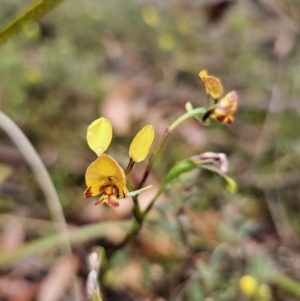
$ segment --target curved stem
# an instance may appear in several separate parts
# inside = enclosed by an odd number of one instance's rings
[[[125,175],[127,176],[132,169],[135,163],[130,157],[130,160],[125,170]]]
[[[136,220],[139,221],[142,219],[142,215],[140,206],[138,200],[138,196],[136,195],[132,197],[133,203],[134,203],[133,214]],[[128,191],[133,191],[133,188],[129,180],[127,178],[127,184],[126,184],[128,189],[130,190]]]
[[[122,242],[109,251],[107,253],[107,257],[109,258],[118,250],[124,247],[140,230],[147,215],[160,195],[161,195],[165,188],[166,184],[165,180],[160,187],[150,203],[144,211],[145,212],[139,212],[139,215],[138,219],[134,213],[134,215],[136,220],[135,220],[126,236]],[[135,202],[133,206],[136,206]],[[135,213],[135,208],[134,211]]]
[[[281,273],[282,272],[277,271],[274,276],[270,281],[271,283],[276,285],[283,290],[292,294],[295,296],[300,297],[300,286],[299,282],[298,282],[286,275]]]
[[[207,110],[207,109],[200,107],[201,108],[196,108],[192,110],[187,112],[172,123],[169,127],[170,132],[172,131],[179,125],[186,120],[192,117],[202,117],[205,113]]]
[[[156,148],[151,155],[148,164],[144,173],[141,181],[138,186],[139,190],[143,185],[148,177],[153,166],[155,160],[162,147],[172,131],[183,122],[188,119],[192,117],[201,117],[205,114],[206,110],[205,108],[197,108],[191,110],[187,112],[181,116],[176,120],[168,127],[166,129],[164,133],[156,147]]]
[[[138,189],[140,189],[143,185],[148,177],[153,166],[155,160],[162,147],[167,139],[170,133],[170,131],[169,126],[165,131],[158,144],[157,145],[150,158],[148,164],[141,180],[138,186]]]
[[[166,182],[163,182],[156,194],[151,201],[142,214],[143,218],[143,220],[145,219],[148,213],[152,208],[154,204],[159,197],[165,189],[166,185]]]
[[[46,198],[47,205],[52,219],[55,223],[56,230],[61,235],[62,241],[61,248],[62,252],[67,254],[71,258],[72,254],[71,245],[69,240],[68,231],[64,214],[55,188],[48,172],[40,157],[28,139],[21,130],[7,115],[0,111],[0,126],[13,142],[16,146],[33,172],[38,183]],[[79,300],[79,294],[74,275],[73,289],[73,293],[75,300]]]

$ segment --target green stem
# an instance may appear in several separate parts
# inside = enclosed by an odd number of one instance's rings
[[[8,267],[12,264],[18,261],[34,254],[38,255],[58,247],[65,241],[61,234],[57,233],[38,238],[29,242],[17,249],[11,252],[0,252],[0,268],[4,267]],[[78,244],[101,238],[107,237],[108,233],[114,236],[114,230],[118,228],[125,231],[132,226],[131,221],[112,221],[108,222],[104,222],[82,226],[74,229],[70,229],[68,233],[68,241],[74,244]]]
[[[156,194],[151,201],[147,207],[142,214],[143,218],[143,220],[145,219],[148,213],[152,208],[154,204],[159,197],[165,189],[166,185],[166,182],[163,182],[163,183],[160,187]]]
[[[139,184],[137,189],[140,189],[143,185],[148,177],[153,166],[155,160],[162,147],[167,139],[170,133],[170,131],[169,126],[165,131],[159,142],[156,147],[156,148],[151,155],[148,164],[144,173],[141,181]]]
[[[176,120],[169,126],[169,131],[171,132],[179,125],[186,120],[192,117],[202,117],[205,113],[207,110],[207,109],[200,107],[187,112],[183,115],[181,116]]]
[[[139,218],[135,220],[123,241],[112,249],[107,252],[107,258],[109,258],[118,250],[122,248],[139,232],[148,213],[151,209],[153,206],[155,202],[164,190],[167,182],[163,182],[156,194],[153,198],[152,200],[143,213],[141,211],[139,217]]]
[[[188,119],[192,117],[201,117],[205,114],[206,110],[205,108],[197,108],[187,112],[181,116],[176,120],[168,127],[167,128],[164,133],[151,156],[141,181],[138,186],[139,190],[143,185],[148,177],[153,166],[154,162],[162,147],[172,131],[183,122]]]
[[[130,160],[125,170],[125,175],[127,176],[132,169],[135,163],[130,157]]]
[[[137,196],[133,196],[132,199],[134,204],[133,213],[134,216],[137,221],[140,221],[142,219],[142,215],[138,200],[138,197]],[[128,191],[133,191],[133,188],[130,182],[129,181],[128,179],[126,185],[128,186],[126,187],[130,190]]]
[[[121,243],[117,245],[113,248],[107,251],[107,259],[109,260],[115,252],[122,248],[138,233],[141,228],[143,221],[143,219],[139,220],[141,221],[136,220],[132,225],[129,231],[124,239]],[[100,278],[103,278],[104,274],[103,272],[103,274],[99,276],[103,276]]]
[[[300,297],[300,283],[285,275],[279,272],[276,272],[275,276],[271,279],[271,283],[276,285],[283,290],[292,294],[295,296]]]
[[[141,210],[139,205],[138,198],[139,197],[136,196],[132,197],[132,199],[134,204],[133,213],[135,218],[138,222],[142,222],[143,217],[142,214]]]
[[[150,203],[144,211],[145,212],[141,212],[139,204],[137,198],[137,196],[133,197],[134,206],[134,210],[133,210],[135,218],[135,220],[123,241],[112,249],[107,252],[107,257],[108,259],[118,250],[122,248],[139,232],[148,213],[151,209],[153,206],[155,202],[164,190],[166,185],[166,182],[164,181]]]
[[[107,252],[107,257],[109,258],[118,250],[122,248],[138,233],[141,228],[146,217],[149,212],[158,198],[164,190],[168,182],[164,181],[150,203],[147,207],[144,212],[141,212],[138,202],[137,197],[133,197],[134,207],[134,211],[135,221],[125,238],[120,244],[114,247],[114,248]],[[152,154],[149,161],[142,179],[139,184],[137,190],[141,188],[149,175],[152,168],[155,160],[162,147],[172,131],[183,122],[189,118],[203,116],[207,110],[204,108],[197,108],[187,112],[181,116],[170,125],[165,131],[158,144],[156,148]]]

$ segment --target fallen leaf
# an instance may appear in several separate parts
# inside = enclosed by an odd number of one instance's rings
[[[76,271],[78,268],[78,261],[72,260],[68,257],[61,257],[56,263],[50,272],[45,278],[42,283],[37,293],[36,300],[39,301],[57,301],[61,299],[67,291],[72,283],[75,279],[74,275],[76,275]]]
[[[31,283],[25,280],[21,279],[11,279],[7,277],[2,277],[4,278],[0,278],[0,299],[2,300],[17,301],[29,301],[33,300],[39,284],[35,283]]]

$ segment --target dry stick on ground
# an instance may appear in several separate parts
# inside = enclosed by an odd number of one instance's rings
[[[63,243],[61,247],[62,252],[66,254],[70,257],[70,265],[71,263],[71,258],[72,254],[71,245],[69,241],[67,225],[61,205],[55,188],[48,172],[35,149],[21,130],[7,115],[0,111],[0,126],[13,142],[19,150],[27,163],[31,168],[41,189],[45,195],[47,203],[52,219],[55,223],[56,230],[61,235]],[[74,274],[73,289],[73,300],[80,300],[79,293],[76,283]]]

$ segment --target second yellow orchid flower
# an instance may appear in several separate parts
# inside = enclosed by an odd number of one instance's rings
[[[87,169],[85,177],[87,188],[84,193],[84,197],[87,198],[101,194],[100,199],[95,203],[98,204],[106,203],[117,208],[119,206],[118,199],[132,196],[144,190],[148,187],[142,189],[128,194],[126,186],[126,178],[124,170],[121,167],[113,158],[108,155],[104,154],[109,146],[112,139],[112,126],[109,120],[103,117],[101,117],[89,125],[87,133],[87,142],[91,149],[96,153],[98,157]],[[130,146],[129,151],[130,160],[126,169],[126,174],[128,174],[135,163],[143,161],[148,155],[154,139],[154,130],[152,125],[147,125],[138,132],[134,138]]]
[[[216,100],[223,94],[223,87],[220,79],[214,76],[208,74],[207,70],[201,70],[198,74],[203,83],[207,94],[212,96],[213,99]]]

